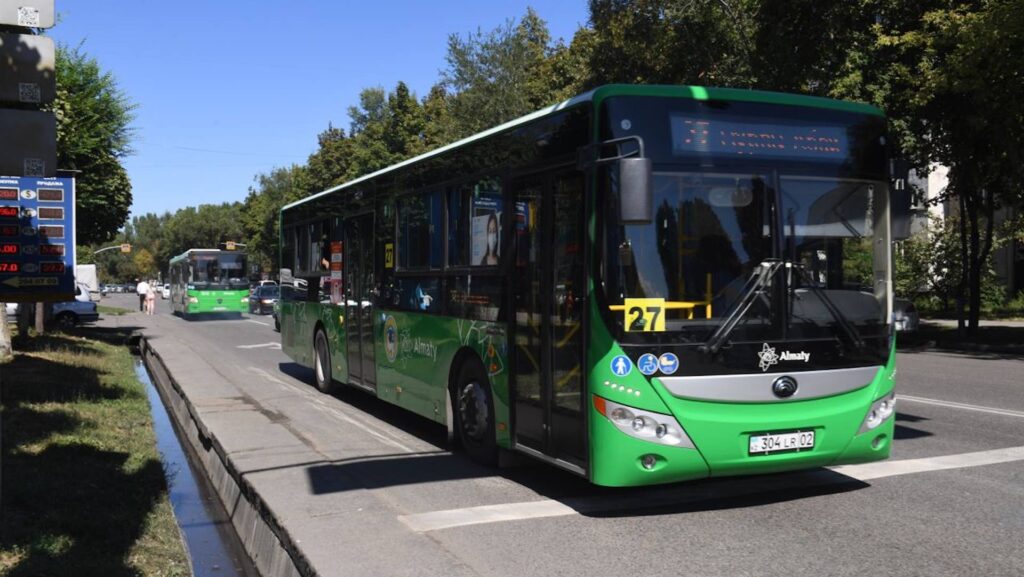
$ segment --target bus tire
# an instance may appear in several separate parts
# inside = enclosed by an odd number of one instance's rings
[[[315,385],[321,392],[329,394],[333,392],[335,387],[332,375],[331,362],[331,357],[328,340],[323,330],[317,329],[314,340],[314,369]]]
[[[479,362],[467,358],[460,366],[455,378],[453,394],[453,409],[456,432],[462,446],[471,459],[479,463],[492,466],[497,464],[498,454],[495,436],[494,407],[492,392],[487,376]]]

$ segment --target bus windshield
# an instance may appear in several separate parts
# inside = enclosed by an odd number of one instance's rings
[[[788,266],[775,267],[742,317],[747,332],[760,325],[760,339],[772,324],[775,287],[787,287],[789,326],[809,335],[840,322],[830,310],[834,305],[850,323],[878,327],[885,323],[885,252],[873,250],[878,217],[874,208],[884,196],[884,183],[800,176],[773,177],[763,173],[703,173],[659,171],[654,173],[654,219],[645,225],[616,223],[608,229],[605,270],[610,306],[621,311],[620,325],[624,332],[651,332],[644,315],[628,313],[626,299],[664,299],[664,330],[702,341],[737,306],[751,278],[764,262],[780,261]],[[776,247],[776,213],[781,215],[782,255]],[[880,280],[883,290],[874,290]]]
[[[195,289],[210,290],[247,289],[248,283],[245,274],[245,255],[240,253],[219,253],[203,254],[193,254],[191,258],[192,274],[190,283]]]
[[[624,142],[617,154],[642,153],[653,161],[653,203],[650,223],[620,222],[616,167],[603,168],[599,174],[603,196],[602,264],[598,271],[605,313],[624,342],[707,343],[709,338],[737,340],[838,338],[859,346],[863,339],[886,335],[889,291],[889,219],[885,158],[885,124],[883,118],[858,111],[751,102],[619,97],[606,100],[602,108],[601,141]]]

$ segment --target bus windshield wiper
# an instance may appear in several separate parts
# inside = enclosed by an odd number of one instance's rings
[[[835,320],[855,348],[860,348],[864,346],[864,342],[856,328],[827,295],[810,277],[804,267],[797,263],[793,263],[793,268],[796,268],[806,286],[820,301]]]
[[[700,352],[713,354],[717,353],[736,326],[758,297],[763,297],[764,293],[762,289],[783,263],[780,259],[766,259],[760,263],[745,285],[740,298],[732,311],[706,342],[699,347]]]

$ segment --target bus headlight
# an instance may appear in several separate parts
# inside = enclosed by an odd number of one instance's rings
[[[871,406],[858,432],[858,434],[875,429],[895,413],[895,391],[894,391],[875,401]]]
[[[676,419],[671,415],[661,414],[619,404],[595,395],[594,400],[595,408],[621,431],[633,437],[648,441],[665,445],[694,448],[692,442]]]

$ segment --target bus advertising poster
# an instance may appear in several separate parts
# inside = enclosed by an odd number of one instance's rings
[[[497,265],[500,254],[500,229],[501,213],[499,209],[502,197],[495,195],[485,195],[474,199],[473,214],[471,221],[471,263],[478,266]]]
[[[74,299],[75,291],[75,191],[73,178],[0,177],[0,302],[54,302]]]

